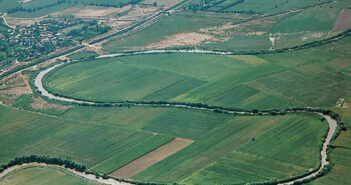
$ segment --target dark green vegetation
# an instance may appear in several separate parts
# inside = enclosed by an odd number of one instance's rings
[[[86,170],[86,166],[84,165],[78,164],[73,161],[69,159],[64,159],[55,157],[51,157],[35,155],[29,155],[31,156],[27,156],[17,157],[6,164],[1,166],[0,172],[1,171],[2,171],[13,166],[20,165],[27,163],[36,163],[34,162],[40,163],[44,163],[50,165],[55,165],[64,166],[65,168],[72,169],[79,172],[85,172]]]
[[[13,58],[9,56],[9,51],[7,49],[7,42],[6,42],[2,39],[9,36],[8,30],[10,29],[10,28],[4,24],[3,19],[0,19],[0,37],[0,69],[2,69],[11,65],[12,64],[12,60]]]
[[[77,177],[70,173],[62,170],[63,169],[58,169],[50,167],[46,167],[42,168],[38,167],[34,167],[32,168],[28,168],[21,170],[16,171],[10,174],[4,178],[0,180],[0,183],[4,185],[45,185],[49,184],[52,185],[97,185],[97,183],[90,182],[80,177]]]
[[[340,97],[348,91],[350,77],[347,69],[351,67],[344,59],[351,56],[349,49],[351,39],[349,37],[340,41],[319,47],[291,52],[252,56],[227,56],[200,54],[155,54],[114,58],[94,60],[68,65],[48,74],[44,81],[47,88],[54,93],[82,99],[105,101],[132,100],[162,100],[184,102],[200,102],[205,104],[248,109],[258,109],[283,108],[301,106],[333,106]]]
[[[79,52],[68,56],[68,58],[70,58],[72,60],[78,60],[90,58],[94,58],[94,57],[98,56],[98,54],[93,52]]]

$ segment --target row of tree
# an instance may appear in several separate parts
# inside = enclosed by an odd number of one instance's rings
[[[1,166],[0,168],[0,172],[2,172],[6,169],[13,166],[17,165],[21,165],[27,163],[32,163],[36,162],[39,163],[43,163],[52,165],[56,165],[63,166],[66,168],[72,169],[76,171],[83,172],[87,171],[85,170],[87,169],[85,165],[75,163],[75,162],[70,159],[64,159],[56,157],[52,157],[36,155],[29,155],[31,156],[27,156],[17,157],[6,164]]]

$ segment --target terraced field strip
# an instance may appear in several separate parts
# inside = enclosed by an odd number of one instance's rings
[[[168,143],[147,154],[128,164],[114,172],[110,174],[112,177],[125,178],[129,178],[149,167],[158,162],[173,154],[182,149],[193,143],[194,141],[192,140],[180,138],[175,138],[175,139]]]

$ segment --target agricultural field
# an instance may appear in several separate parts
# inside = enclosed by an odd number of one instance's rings
[[[334,3],[327,1],[301,1],[297,0],[291,1],[262,1],[263,4],[248,0],[244,1],[221,1],[208,1],[206,8],[195,8],[200,10],[198,11],[191,10],[197,4],[202,4],[204,1],[193,1],[184,6],[184,11],[180,11],[167,16],[161,17],[158,22],[143,30],[127,37],[113,39],[103,44],[103,50],[110,53],[115,53],[132,50],[141,50],[167,48],[191,48],[195,47],[204,49],[242,52],[247,51],[265,51],[269,50],[287,48],[320,40],[327,38],[348,28],[337,30],[333,29],[334,22],[338,19],[339,14],[350,4],[347,0],[339,0]],[[230,10],[222,9],[227,6],[231,6]],[[258,9],[265,10],[262,12],[254,12]]]
[[[91,123],[75,121],[71,121],[64,119],[58,119],[51,116],[42,116],[39,114],[33,114],[28,112],[24,112],[1,106],[1,145],[8,150],[1,150],[1,163],[7,162],[16,156],[29,155],[33,153],[61,157],[68,157],[85,164],[89,167],[92,167],[108,158],[153,136],[151,132],[133,130],[122,128],[117,125],[102,125]],[[84,140],[85,145],[80,141]],[[23,132],[27,129],[31,131]]]
[[[70,185],[99,185],[99,183],[90,182],[80,177],[77,177],[73,175],[68,172],[61,170],[63,169],[59,169],[48,167],[30,167],[32,168],[28,168],[21,170],[20,170],[13,172],[1,179],[0,178],[0,183],[4,185],[43,185],[47,184],[54,185],[63,185],[61,184]]]
[[[238,13],[257,14],[263,14],[278,13],[283,12],[288,10],[292,10],[299,9],[323,3],[329,1],[325,0],[313,0],[309,1],[297,0],[272,0],[260,1],[258,2],[254,0],[223,0],[205,1],[197,0],[193,0],[189,6],[190,9],[194,11],[224,12],[233,13],[240,12]]]
[[[57,118],[42,115],[18,110],[1,106],[1,129],[2,134],[1,145],[9,149],[1,153],[1,164],[16,156],[34,154],[69,157],[88,166],[94,170],[106,173],[110,173],[139,157],[170,141],[174,137],[186,137],[182,132],[174,132],[174,130],[185,130],[190,126],[181,123],[193,122],[193,115],[211,118],[198,121],[197,128],[203,127],[204,131],[200,133],[188,133],[187,137],[196,140],[193,144],[139,173],[132,178],[134,179],[158,181],[164,182],[169,180],[176,181],[184,180],[197,184],[201,179],[198,174],[206,173],[200,169],[208,167],[239,152],[245,155],[259,155],[261,163],[268,162],[272,164],[272,160],[285,161],[287,164],[273,166],[271,170],[276,170],[277,166],[283,168],[288,166],[294,169],[288,173],[273,174],[263,179],[276,178],[284,178],[298,174],[316,166],[318,162],[318,147],[321,142],[321,138],[326,130],[326,124],[321,122],[319,117],[304,115],[269,116],[261,117],[247,117],[243,116],[235,117],[223,114],[219,120],[217,113],[189,110],[177,109],[171,110],[159,108],[166,112],[151,120],[147,118],[154,114],[145,114],[145,111],[152,111],[156,112],[161,110],[150,108],[74,108]],[[123,120],[124,114],[129,109],[140,109],[134,111],[135,117],[140,117],[144,126],[139,129],[132,129],[133,126],[122,126],[133,120]],[[278,144],[276,152],[265,150],[264,144],[270,144],[267,135],[277,137],[284,141]],[[160,123],[171,123],[167,115],[173,112],[178,112],[178,116],[173,118],[178,127],[170,127],[166,124],[162,125]],[[287,152],[293,149],[295,157],[278,155],[280,150]],[[95,118],[91,119],[83,116],[94,111]],[[164,168],[172,165],[172,170],[164,174]],[[155,123],[159,122],[158,128],[164,128],[155,130]],[[82,113],[82,119],[78,119],[78,113]],[[28,132],[23,133],[23,128],[28,128]],[[285,130],[285,132],[276,133],[276,130]],[[290,137],[296,133],[300,137]],[[263,147],[259,148],[255,147],[256,143]],[[290,143],[297,143],[291,148]],[[162,135],[154,135],[155,131]],[[188,178],[184,179],[191,174],[195,174]],[[214,180],[220,176],[213,176]],[[209,123],[204,125],[205,120]],[[254,137],[255,143],[251,142]],[[309,148],[307,153],[305,147]],[[306,138],[310,142],[305,142]]]
[[[116,182],[128,185],[141,183],[198,185],[227,184],[278,184],[302,179],[312,174],[303,184],[314,185],[349,184],[351,169],[351,109],[351,2],[347,0],[179,0],[0,0],[0,184],[61,184],[95,184]]]
[[[304,137],[311,137],[309,141],[315,141],[315,144],[309,144],[305,143],[305,147],[319,148],[317,143],[320,143],[320,136],[325,133],[321,127],[326,124],[320,122],[318,118],[311,119],[308,117],[296,115],[297,116],[259,117],[237,117],[222,124],[201,137],[192,145],[136,175],[134,178],[142,180],[165,182],[174,181],[180,181],[191,184],[212,184],[221,178],[221,182],[230,183],[243,183],[248,177],[250,182],[254,182],[260,180],[264,180],[282,177],[273,172],[280,173],[282,169],[289,169],[287,173],[283,172],[285,178],[288,176],[292,176],[310,168],[314,168],[318,161],[318,157],[313,161],[306,163],[308,159],[300,157],[305,155],[312,156],[318,156],[318,150],[307,150],[312,153],[306,154],[304,148],[299,145],[294,150],[295,156],[301,156],[294,158],[289,158],[273,151],[269,152],[269,148],[261,147],[257,148],[249,146],[258,145],[266,139],[264,135],[270,135],[270,139],[278,141],[282,141],[277,145],[273,145],[279,150],[283,150],[285,145],[287,150],[292,150],[289,143],[294,143],[305,142]],[[238,158],[232,155],[242,155],[247,156],[248,160],[243,160],[247,172],[245,174],[242,168],[238,169],[243,174],[241,179],[236,179],[235,172],[238,163],[235,163],[235,159],[242,159],[242,157]],[[273,171],[271,173],[267,173],[255,171],[259,174],[253,179],[250,170],[254,171],[259,169],[249,165],[260,163],[268,163],[272,166],[265,165],[265,168]],[[273,130],[286,127],[287,132],[293,135],[300,132],[299,137],[292,137],[290,141],[284,132],[277,132]],[[222,160],[233,161],[232,163],[228,163],[220,169],[220,164]],[[307,166],[300,166],[298,160],[303,160]],[[309,127],[310,131],[304,130]],[[301,130],[307,131],[302,134]],[[228,175],[233,173],[233,177]],[[281,140],[275,140],[281,137]],[[258,155],[261,157],[252,157]],[[263,154],[256,154],[262,152]],[[257,160],[256,162],[250,160]]]
[[[23,18],[35,18],[45,16],[56,12],[60,12],[73,7],[78,6],[85,6],[90,5],[108,7],[122,7],[131,4],[136,4],[140,2],[139,0],[121,0],[113,1],[105,0],[101,1],[93,0],[77,0],[73,1],[63,0],[24,0],[26,1],[18,0],[2,0],[0,3],[0,12],[7,12],[10,17]]]
[[[259,108],[263,109],[276,108],[284,108],[296,106],[332,106],[344,94],[348,91],[350,76],[344,72],[350,65],[343,60],[351,55],[348,50],[350,38],[323,46],[310,49],[286,53],[251,56],[226,56],[202,54],[155,54],[91,60],[68,65],[49,73],[44,81],[45,86],[52,92],[66,96],[82,99],[106,102],[110,101],[141,100],[147,101],[162,100],[184,102],[201,102],[207,104],[229,107],[236,107],[248,109]],[[99,73],[94,73],[97,69]]]

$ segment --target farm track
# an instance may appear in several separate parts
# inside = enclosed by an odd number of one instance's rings
[[[110,103],[102,103],[90,101],[73,99],[74,98],[56,96],[52,94],[45,89],[42,84],[42,78],[48,73],[58,67],[63,65],[65,63],[60,63],[45,70],[41,71],[35,79],[35,83],[34,84],[39,92],[44,96],[50,99],[83,105],[94,106],[104,105],[108,104],[110,106],[130,105],[137,106],[149,106],[154,107],[152,106],[171,108],[179,108],[194,109],[208,111],[219,111],[223,113],[238,115],[254,115],[254,113],[250,111],[240,111],[230,110],[222,108],[210,108],[204,105],[190,105],[186,103],[162,102],[140,102],[134,101],[136,102],[131,101]],[[337,126],[337,121],[333,119],[328,115],[323,115],[317,112],[313,112],[321,115],[327,120],[329,128],[328,131],[327,136],[323,144],[321,151],[321,156],[320,165],[318,169],[312,173],[298,178],[294,180],[281,183],[278,185],[289,184],[294,184],[295,182],[305,180],[316,176],[323,170],[325,166],[329,164],[327,160],[327,152],[328,146],[336,130]],[[269,115],[268,111],[262,111],[262,115]],[[201,50],[195,52],[201,53],[205,52]],[[224,53],[216,53],[219,54],[226,54]],[[293,111],[288,113],[294,113]]]
[[[12,29],[15,29],[15,26],[13,26],[9,25],[6,19],[7,13],[5,13],[1,16],[5,25]]]

